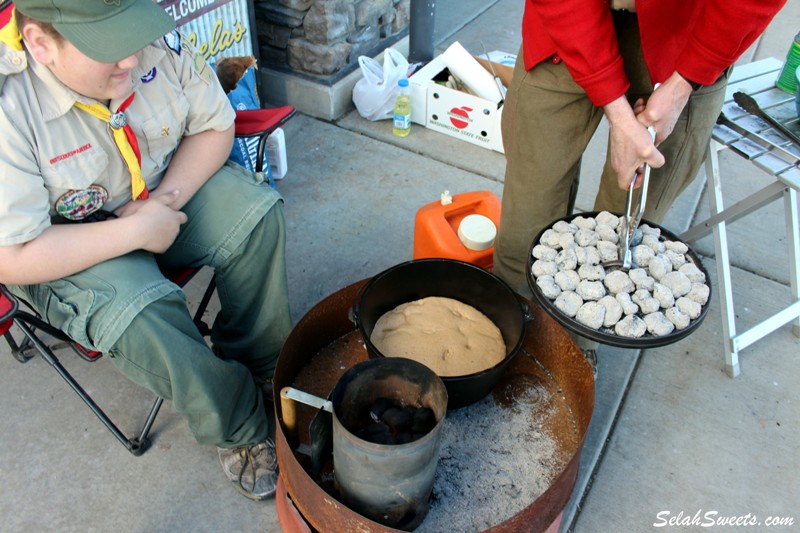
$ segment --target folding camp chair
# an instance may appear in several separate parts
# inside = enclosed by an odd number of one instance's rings
[[[89,350],[74,341],[60,330],[52,326],[35,313],[21,309],[20,301],[7,290],[4,286],[0,284],[0,331],[9,345],[13,356],[21,363],[27,362],[38,353],[47,361],[118,440],[135,456],[142,455],[149,445],[149,432],[164,400],[158,396],[151,408],[143,426],[136,436],[126,436],[74,378],[57,357],[55,350],[66,347],[72,348],[82,359],[93,363],[102,357],[102,353]],[[210,329],[202,319],[203,314],[216,288],[213,276],[194,315],[194,320],[203,335],[208,335]],[[184,286],[199,270],[190,268],[171,273],[168,277],[180,286]],[[18,342],[11,333],[12,326],[16,326],[23,334],[22,340]],[[39,332],[43,332],[57,341],[50,344]]]
[[[268,139],[270,134],[285,123],[296,114],[296,110],[291,106],[281,106],[281,107],[247,110],[237,110],[235,122],[235,136],[242,138],[254,137],[258,139],[258,144],[255,168],[256,173],[264,171],[263,164]]]
[[[119,441],[135,456],[141,455],[148,447],[150,430],[163,402],[162,398],[156,398],[143,426],[136,436],[130,437],[123,433],[80,385],[60,362],[53,350],[69,346],[83,359],[92,362],[102,357],[101,353],[88,350],[71,339],[64,333],[46,322],[34,313],[21,308],[21,302],[0,284],[0,332],[8,343],[13,356],[22,363],[26,362],[38,353],[53,367]],[[258,137],[258,152],[255,171],[261,173],[268,136],[297,112],[290,105],[281,107],[236,111],[235,134],[239,138]],[[198,305],[193,318],[201,334],[207,336],[211,329],[201,320],[217,286],[213,275]],[[168,279],[183,287],[199,272],[200,268],[188,268],[165,273]],[[13,2],[4,0],[0,2],[0,27],[4,26],[10,19]],[[19,343],[12,334],[12,326],[16,326],[24,335]],[[58,341],[50,345],[36,331],[44,332]]]
[[[53,367],[119,441],[135,456],[141,455],[148,447],[150,430],[163,402],[163,398],[156,398],[143,426],[136,436],[129,437],[123,433],[80,385],[60,362],[54,350],[69,346],[82,358],[91,362],[98,360],[103,354],[88,350],[71,339],[61,331],[47,323],[35,314],[21,308],[21,302],[0,285],[0,331],[11,348],[12,354],[19,362],[26,362],[38,353]],[[239,137],[259,137],[257,172],[261,172],[264,152],[269,134],[295,114],[295,109],[289,105],[275,108],[241,111],[236,113],[235,135]],[[211,331],[202,318],[216,288],[215,279],[213,275],[192,318],[202,334],[206,337]],[[165,274],[170,280],[182,287],[191,280],[200,269],[188,268]],[[41,330],[59,342],[51,346],[36,332]],[[18,343],[11,332],[12,326],[16,326],[25,337]]]

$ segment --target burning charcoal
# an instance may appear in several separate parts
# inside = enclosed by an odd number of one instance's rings
[[[539,276],[536,280],[537,285],[545,296],[552,299],[558,297],[561,292],[561,289],[556,283],[553,276],[547,275],[542,275],[544,276]]]
[[[553,226],[553,230],[560,233],[570,233],[574,234],[578,229],[576,225],[569,223],[565,221],[557,221]]]
[[[577,286],[580,282],[580,277],[574,269],[569,271],[559,271],[554,277],[555,282],[562,291],[574,291]]]
[[[412,441],[412,436],[410,433],[406,432],[401,432],[403,433],[398,433],[394,439],[394,444],[405,444]]]
[[[378,398],[372,408],[370,414],[373,420],[377,421],[389,407],[392,407],[392,403],[389,399],[385,398]]]
[[[393,437],[390,427],[382,422],[377,422],[368,425],[355,434],[356,436],[367,441],[380,444],[389,444]]]
[[[685,255],[677,253],[673,250],[667,249],[664,255],[669,259],[672,264],[673,270],[679,270],[683,265],[689,264],[687,259]],[[693,268],[695,266],[692,264]]]
[[[413,420],[413,416],[403,409],[395,407],[391,407],[382,414],[381,420],[387,424],[392,430],[397,431],[404,428],[410,427]]]
[[[559,252],[556,257],[556,264],[558,265],[559,271],[574,271],[577,266],[577,257],[574,249],[570,248]],[[558,273],[554,274],[558,276]]]
[[[429,432],[436,424],[435,415],[431,409],[422,407],[416,410],[413,417],[413,422],[411,426],[411,431],[416,434],[421,434],[423,435]]]
[[[575,249],[578,264],[582,265],[587,264],[592,265],[596,265],[600,263],[601,259],[599,253],[595,247],[579,247]]]
[[[596,217],[596,221],[597,225],[606,225],[614,229],[618,226],[620,221],[620,217],[606,211],[604,211],[599,213]]]
[[[672,263],[669,258],[662,254],[657,254],[647,264],[649,275],[657,281],[662,279],[667,274],[672,271]]]
[[[576,226],[582,228],[593,230],[596,226],[596,221],[594,218],[590,217],[577,216],[572,219],[572,223]]]
[[[548,260],[551,261],[555,261],[557,255],[557,251],[553,248],[540,244],[534,247],[532,251],[532,256],[538,259]]]
[[[662,254],[666,251],[666,247],[664,243],[659,239],[659,234],[645,233],[643,235],[642,244],[650,247],[657,255]]]
[[[606,241],[616,245],[619,241],[619,236],[615,230],[618,219],[613,227],[606,224],[598,223],[595,229],[599,236],[602,241]]]
[[[544,275],[548,275],[553,276],[559,271],[557,263],[555,261],[538,260],[533,263],[531,268],[533,275],[537,278]]]

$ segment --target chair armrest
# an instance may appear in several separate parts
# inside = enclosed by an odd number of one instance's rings
[[[5,333],[11,325],[13,316],[16,314],[19,305],[17,299],[6,289],[4,285],[0,284],[0,334]]]
[[[296,113],[295,107],[290,106],[282,106],[282,107],[258,109],[246,110],[237,110],[235,122],[235,135],[245,137],[261,135],[265,133],[270,133],[293,117]]]

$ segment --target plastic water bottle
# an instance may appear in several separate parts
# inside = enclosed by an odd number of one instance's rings
[[[398,81],[398,93],[394,107],[393,124],[393,132],[395,136],[402,137],[407,137],[411,129],[411,106],[409,90],[409,80],[404,78]]]
[[[796,76],[796,71],[800,65],[800,31],[795,37],[790,47],[782,70],[776,82],[777,87],[787,92],[793,93],[798,90],[798,84]]]
[[[267,154],[271,172],[274,180],[282,180],[288,171],[288,162],[286,150],[285,138],[284,131],[279,126],[268,137],[266,143]]]

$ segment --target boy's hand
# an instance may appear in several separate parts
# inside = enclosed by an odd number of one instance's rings
[[[121,218],[127,218],[136,219],[133,237],[140,241],[140,248],[153,253],[163,253],[171,246],[178,234],[181,225],[187,221],[187,215],[174,207],[180,194],[177,189],[168,193],[151,197],[146,200],[138,200],[134,202],[130,202],[115,212]]]

